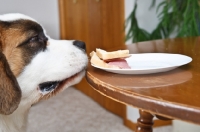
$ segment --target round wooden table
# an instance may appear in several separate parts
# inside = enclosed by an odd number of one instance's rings
[[[89,66],[86,74],[86,78],[88,82],[95,90],[108,97],[112,99],[137,108],[140,110],[140,116],[138,119],[137,125],[136,132],[152,132],[153,120],[154,115],[159,119],[176,119],[198,124],[200,124],[200,37],[193,37],[189,38],[185,38],[171,39],[143,42],[127,45],[122,46],[124,47],[117,47],[110,50],[129,49],[131,54],[138,53],[174,53],[181,54],[189,56],[194,59],[190,63],[167,72],[151,74],[141,75],[126,75],[111,73],[95,68],[90,65]]]

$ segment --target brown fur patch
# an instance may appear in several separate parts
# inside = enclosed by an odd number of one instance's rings
[[[22,94],[21,96],[21,90],[17,81],[16,78],[20,73],[23,69],[25,64],[22,55],[22,49],[16,47],[20,44],[20,43],[26,39],[26,35],[22,33],[20,29],[17,29],[9,28],[5,30],[0,24],[0,114],[10,114],[16,110],[20,102]]]
[[[27,20],[20,19],[15,21],[9,22],[0,21],[0,114],[10,114],[18,107],[22,94],[21,96],[21,91],[16,79],[16,78],[23,70],[25,66],[29,64],[33,56],[37,54],[37,52],[44,51],[46,47],[47,39],[44,34],[41,26],[35,22]]]
[[[15,77],[11,71],[4,55],[0,51],[0,114],[11,114],[18,106],[20,102],[21,98],[21,91],[19,86]]]
[[[21,49],[17,48],[16,48],[20,42],[21,42],[27,37],[23,34],[21,34],[21,32],[17,30],[14,30],[10,29],[5,31],[0,35],[4,36],[2,38],[2,43],[3,53],[6,57],[11,69],[11,70],[15,76],[18,76],[22,70],[24,66],[25,65],[23,60],[22,53]]]
[[[10,22],[1,22],[0,20],[0,41],[2,44],[2,51],[6,58],[10,66],[11,70],[14,74],[17,77],[22,71],[26,65],[30,62],[32,58],[36,53],[45,49],[46,47],[47,38],[44,35],[43,30],[41,26],[35,22],[28,20],[16,20],[18,21]],[[30,42],[29,41],[30,37],[31,38],[37,36],[39,37],[38,41]]]

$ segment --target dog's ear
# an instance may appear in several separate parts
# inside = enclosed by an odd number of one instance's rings
[[[10,68],[5,56],[1,51],[1,47],[0,48],[0,114],[4,114],[7,115],[13,113],[17,108],[20,102],[21,98],[21,90],[15,77]],[[0,45],[1,46],[1,43]]]

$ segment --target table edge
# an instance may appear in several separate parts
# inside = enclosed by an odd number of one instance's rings
[[[129,92],[125,91],[123,91],[123,93],[119,91],[115,88],[101,81],[93,76],[87,71],[86,74],[86,79],[89,84],[97,91],[103,95],[108,97],[114,100],[127,105],[130,105],[139,109],[144,109],[144,110],[153,114],[158,114],[158,115],[173,119],[183,120],[189,122],[197,124],[200,124],[200,111],[193,108],[191,108],[187,106],[181,106],[177,104],[169,102],[152,99],[138,94],[130,94]],[[159,110],[157,109],[158,107],[159,109]]]

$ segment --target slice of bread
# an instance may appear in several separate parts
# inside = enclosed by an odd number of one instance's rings
[[[90,62],[96,66],[106,68],[110,68],[121,69],[117,66],[111,65],[109,65],[98,57],[96,53],[96,51],[95,53],[94,51],[90,53],[91,58]]]
[[[130,56],[129,51],[130,50],[121,50],[110,52],[104,51],[106,50],[98,49],[97,47],[96,52],[97,56],[103,60],[115,59],[116,58],[125,58]]]

